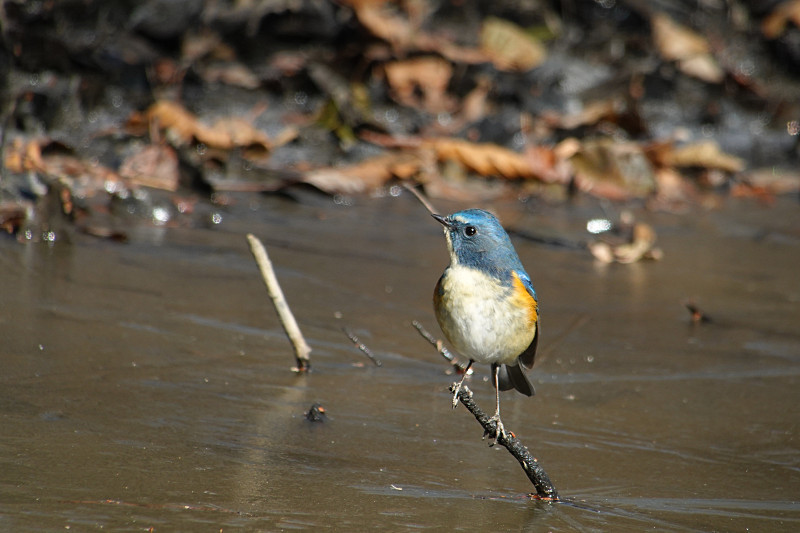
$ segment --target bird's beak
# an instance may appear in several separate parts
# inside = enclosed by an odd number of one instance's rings
[[[446,227],[449,228],[452,226],[451,222],[445,217],[438,214],[432,214],[432,217]]]

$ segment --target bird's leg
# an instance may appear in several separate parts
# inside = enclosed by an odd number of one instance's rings
[[[494,415],[488,420],[496,422],[496,429],[495,440],[501,435],[505,438],[507,436],[502,422],[500,416],[499,384],[499,378],[498,374],[499,366],[496,362],[491,365],[492,375],[496,391],[496,410]]]
[[[455,408],[458,404],[458,394],[462,387],[464,381],[469,372],[470,369],[474,361],[470,360],[463,374],[461,379],[458,383],[455,389],[453,396],[452,403],[452,407]]]

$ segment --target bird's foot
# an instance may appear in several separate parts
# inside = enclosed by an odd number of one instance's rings
[[[493,436],[495,443],[502,434],[503,439],[507,439],[508,437],[503,424],[500,418],[499,413],[497,413],[490,418],[489,417],[489,422],[495,422],[496,426],[494,437]],[[494,443],[490,443],[491,447]]]
[[[452,407],[454,410],[457,406],[459,401],[458,399],[458,395],[462,387],[462,385],[463,381],[456,384],[455,384],[452,401]]]

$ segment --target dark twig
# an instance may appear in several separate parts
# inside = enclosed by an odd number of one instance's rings
[[[343,326],[342,330],[360,351],[361,351],[378,367],[382,366],[381,362],[367,346],[362,343],[358,337],[347,328]]]
[[[544,470],[528,450],[508,429],[505,436],[501,434],[497,436],[496,442],[504,446],[519,463],[536,489],[536,498],[549,501],[558,501],[559,497],[555,488]],[[472,393],[467,386],[463,385],[457,395],[460,402],[469,410],[484,429],[484,434],[493,435],[497,434],[497,426],[495,421],[490,421],[490,417],[479,408],[473,400]],[[450,386],[450,392],[455,392],[456,384]]]

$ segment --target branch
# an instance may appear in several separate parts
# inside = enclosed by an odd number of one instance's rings
[[[357,348],[361,351],[378,367],[382,366],[382,363],[366,345],[360,341],[360,339],[346,327],[343,327],[342,330],[354,344],[356,348]]]
[[[265,248],[259,239],[251,234],[246,234],[252,252],[258,265],[267,289],[284,330],[292,344],[295,352],[296,364],[295,371],[300,372],[307,372],[310,367],[310,360],[309,356],[311,349],[306,342],[286,301],[275,274]]]
[[[453,366],[456,371],[463,374],[465,370],[465,367],[461,365],[455,356],[446,348],[441,340],[437,339],[430,334],[419,321],[413,319],[412,325],[424,339],[428,341],[437,351],[441,355]]]
[[[528,450],[511,432],[507,430],[507,437],[498,434],[496,441],[507,449],[520,464],[528,477],[536,489],[536,498],[549,501],[558,501],[559,497],[555,488],[544,470]],[[472,399],[472,392],[464,384],[458,393],[458,400],[469,410],[484,429],[485,434],[493,435],[497,433],[497,427],[496,422],[490,421],[490,417],[483,412]],[[450,392],[455,392],[455,383],[450,388]]]

